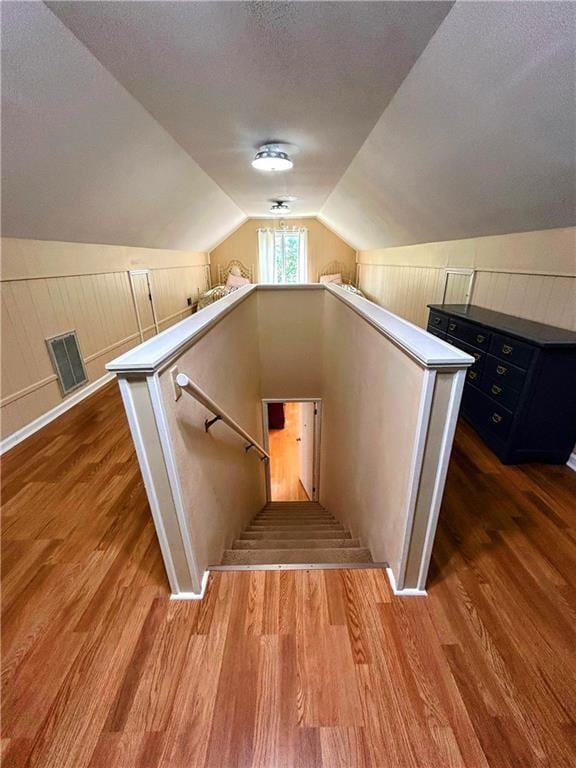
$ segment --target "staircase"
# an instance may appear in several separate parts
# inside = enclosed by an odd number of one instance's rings
[[[255,516],[248,527],[223,555],[222,566],[305,565],[372,564],[372,558],[369,550],[361,545],[359,540],[352,538],[349,532],[325,509],[316,502],[270,502]]]

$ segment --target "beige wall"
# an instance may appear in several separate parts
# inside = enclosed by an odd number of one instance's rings
[[[263,444],[261,398],[320,396],[322,391],[322,331],[324,290],[286,289],[253,293],[222,319],[160,374],[160,386],[189,525],[190,535],[200,574],[208,565],[220,562],[222,554],[265,502],[265,468],[255,450],[245,454],[243,440],[226,425],[216,424],[207,435],[204,429],[204,420],[211,414],[193,398],[185,394],[175,402],[170,370],[176,365],[240,424],[245,430]]]
[[[287,226],[304,226],[308,228],[309,282],[316,282],[320,271],[331,261],[338,260],[348,265],[350,273],[354,276],[356,251],[348,245],[317,219],[309,219],[286,219]],[[253,265],[255,279],[258,280],[258,229],[277,226],[277,221],[269,219],[250,219],[243,224],[210,253],[213,283],[217,281],[217,268],[219,264],[224,266],[232,259],[238,259],[248,266]]]
[[[154,298],[161,331],[189,314],[186,299],[204,289],[207,275],[207,255],[199,253],[101,245],[13,239],[2,239],[1,303],[2,307],[2,372],[1,395],[2,437],[9,436],[63,401],[44,339],[72,329],[76,330],[90,383],[105,375],[105,364],[140,341],[128,274],[128,269],[149,268],[151,272]]]
[[[381,249],[359,252],[359,287],[377,303],[421,326],[426,326],[428,313],[426,303],[441,303],[446,267],[473,267],[476,271],[472,303],[499,311],[562,327],[576,329],[576,228],[565,228]]]
[[[339,519],[351,528],[371,550],[375,561],[387,561],[397,573],[400,560],[409,503],[410,474],[424,371],[413,360],[348,307],[331,295],[325,295],[324,379],[321,447],[320,501]]]
[[[322,351],[324,290],[302,289],[287,289],[283,291],[259,290],[257,294],[258,310],[258,332],[261,366],[261,398],[279,398],[318,397],[322,390]]]
[[[246,455],[242,438],[225,425],[217,424],[206,434],[203,421],[212,415],[192,397],[185,394],[175,403],[170,369],[160,374],[160,384],[182,490],[184,506],[188,517],[190,534],[200,573],[209,565],[220,562],[223,549],[227,548],[265,501],[264,467],[257,453],[252,450]],[[257,332],[257,298],[252,294],[175,361],[180,372],[187,374],[249,433],[261,442],[260,366]]]

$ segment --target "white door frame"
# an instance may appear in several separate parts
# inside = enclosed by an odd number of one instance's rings
[[[469,305],[472,297],[476,273],[475,268],[446,267],[445,270],[442,304],[444,305],[448,288],[449,279],[451,275],[464,275],[469,277],[468,285],[465,297],[465,304]]]
[[[150,270],[146,269],[136,269],[134,270],[128,270],[129,279],[131,291],[137,322],[141,342],[144,342],[144,330],[146,330],[143,326],[140,315],[136,295],[136,291],[134,283],[134,276],[144,274],[146,277],[148,289],[148,293],[150,301],[154,327],[156,335],[160,332],[154,300],[153,289]]]
[[[320,455],[321,433],[322,398],[318,397],[311,397],[307,398],[299,397],[292,398],[288,397],[282,398],[270,398],[262,399],[262,419],[263,447],[269,453],[269,438],[268,403],[289,403],[312,402],[316,403],[314,427],[314,456],[313,479],[313,496],[312,501],[319,502],[320,478]],[[271,489],[270,462],[266,460],[265,465],[266,487],[266,498],[268,502],[271,501]]]

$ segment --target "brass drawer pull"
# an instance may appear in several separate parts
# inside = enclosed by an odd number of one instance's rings
[[[476,361],[478,361],[482,358],[481,357],[480,353],[474,352],[473,355]]]
[[[457,326],[456,325],[455,323],[450,323],[449,326],[449,330],[455,330]]]
[[[502,421],[502,416],[497,413],[493,413],[491,419],[494,423],[498,423]]]
[[[499,395],[502,391],[502,390],[499,386],[494,384],[491,388],[491,392],[496,395]]]
[[[512,353],[514,348],[506,344],[502,346],[502,353],[507,355]]]
[[[484,335],[480,334],[479,333],[476,337],[476,339],[478,343],[482,343],[484,342],[486,337]]]
[[[499,365],[496,367],[496,371],[499,375],[503,375],[507,372],[507,368],[505,366]]]
[[[472,381],[473,380],[477,378],[477,372],[473,371],[470,371],[469,373],[469,377]]]
[[[433,318],[433,323],[437,325],[440,324],[441,320],[441,318],[440,317],[437,317]]]

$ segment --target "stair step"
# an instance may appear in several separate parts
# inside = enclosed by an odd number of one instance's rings
[[[272,501],[267,503],[263,508],[286,507],[290,507],[294,506],[310,508],[313,507],[324,509],[324,508],[319,502],[307,501],[300,501],[295,500],[291,501]]]
[[[246,530],[242,532],[239,538],[243,540],[294,539],[351,539],[350,533],[345,530],[333,530],[302,528],[291,529],[271,530],[267,529],[257,530]]]
[[[372,559],[368,549],[360,547],[352,547],[337,549],[311,549],[303,548],[286,550],[278,549],[240,550],[233,549],[225,550],[221,565],[253,565],[276,564],[328,564],[351,563],[371,563]]]
[[[260,510],[258,514],[308,514],[321,515],[330,514],[329,510],[315,507],[310,508],[292,507],[286,508],[265,508]]]
[[[231,549],[251,550],[272,549],[317,549],[344,548],[353,547],[358,548],[361,546],[359,540],[350,538],[326,539],[322,538],[316,539],[266,539],[255,540],[236,539]]]
[[[252,522],[293,522],[305,522],[309,521],[322,522],[338,522],[335,518],[329,515],[320,516],[318,515],[292,515],[282,513],[284,514],[271,516],[265,515],[259,515],[253,518]]]
[[[326,513],[329,511],[317,504],[299,505],[286,505],[282,504],[274,507],[267,506],[261,509],[260,512],[266,512],[270,513],[277,512],[290,512],[313,513]]]
[[[312,515],[322,515],[331,514],[328,510],[316,508],[306,509],[296,507],[292,508],[283,509],[285,508],[269,509],[265,508],[257,514],[266,514],[270,515],[275,514],[289,514]]]
[[[335,522],[323,523],[314,522],[314,519],[306,522],[276,523],[277,522],[264,523],[252,522],[249,527],[254,529],[255,531],[272,530],[276,529],[281,531],[290,528],[317,528],[330,530],[343,528],[340,524]]]

